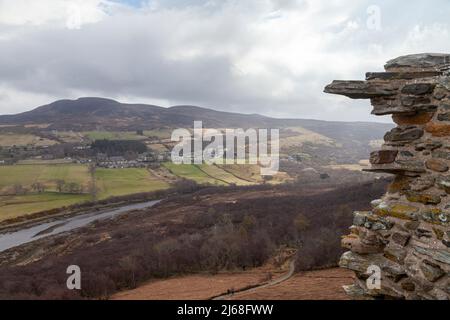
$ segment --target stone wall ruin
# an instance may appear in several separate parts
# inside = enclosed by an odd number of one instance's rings
[[[325,92],[343,95],[353,99],[370,99],[375,115],[391,115],[397,126],[385,135],[383,148],[370,154],[371,168],[366,171],[391,173],[396,176],[383,198],[372,201],[372,210],[368,212],[355,212],[349,235],[343,238],[342,246],[350,250],[341,257],[340,266],[354,271],[356,276],[355,284],[344,288],[347,293],[357,298],[432,299],[448,300],[450,296],[450,196],[450,54],[418,54],[399,57],[385,64],[385,72],[367,72],[365,81],[334,81],[325,88]],[[378,289],[367,285],[368,268],[374,265],[381,269],[381,285]]]

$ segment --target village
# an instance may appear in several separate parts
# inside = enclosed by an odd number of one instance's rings
[[[49,163],[54,164],[63,163],[86,164],[95,164],[96,167],[113,169],[122,168],[144,168],[170,160],[170,147],[165,145],[168,141],[154,140],[148,138],[142,141],[124,140],[92,140],[84,139],[78,142],[72,143],[61,141],[60,143],[48,144],[42,144],[32,143],[24,145],[0,145],[0,165],[30,164]],[[152,144],[157,144],[165,147],[152,148]]]

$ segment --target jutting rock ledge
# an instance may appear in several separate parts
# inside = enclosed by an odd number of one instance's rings
[[[356,280],[353,285],[345,287],[346,292],[356,298],[415,299],[450,299],[450,170],[450,54],[425,54],[406,55],[390,61],[385,65],[386,72],[366,73],[366,81],[334,81],[325,88],[325,92],[342,95],[355,99],[370,99],[375,116],[391,114],[397,126],[385,135],[383,149],[370,154],[371,168],[366,171],[393,173],[396,178],[382,199],[373,200],[371,212],[354,212],[354,222],[350,229],[350,235],[343,237],[342,246],[350,250],[341,257],[340,266],[355,271]],[[377,265],[381,270],[381,288],[367,287],[368,266]]]

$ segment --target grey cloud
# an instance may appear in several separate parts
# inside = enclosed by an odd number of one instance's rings
[[[442,17],[442,24],[447,23],[440,9],[419,13],[423,8],[420,1],[408,1],[408,10],[417,18],[411,21],[406,14],[400,14],[400,4],[386,1],[365,1],[346,9],[339,5],[320,6],[316,17],[302,15],[315,4],[307,1],[283,0],[249,1],[242,8],[237,1],[225,4],[213,11],[189,7],[185,5],[198,6],[206,2],[173,1],[172,9],[153,13],[119,14],[111,16],[97,23],[85,25],[79,30],[69,30],[45,25],[40,27],[7,29],[13,36],[0,39],[0,85],[12,87],[19,91],[63,98],[70,97],[74,93],[93,92],[112,98],[123,96],[165,100],[173,104],[194,104],[225,110],[272,115],[283,117],[302,117],[335,120],[375,120],[367,115],[370,109],[368,102],[350,101],[322,94],[322,87],[335,78],[361,78],[366,70],[378,70],[386,60],[397,55],[411,53],[406,51],[415,46],[407,42],[408,34],[418,22],[428,26],[438,22],[434,17]],[[275,8],[298,14],[299,20],[305,20],[308,40],[301,48],[298,64],[278,58],[284,56],[276,46],[276,36],[267,37],[258,29],[264,16]],[[365,27],[367,5],[378,2],[382,11],[382,31],[374,32]],[[261,48],[264,56],[257,67],[265,68],[262,72],[245,70],[241,72],[238,61],[248,55],[252,56],[254,48]],[[450,50],[448,35],[445,39],[429,43],[423,50],[433,49]],[[287,84],[286,94],[280,94],[280,85],[284,80]],[[350,21],[356,22],[359,27],[353,30],[348,26]],[[31,104],[22,106],[17,111],[36,106]],[[302,32],[302,30],[286,29],[286,33]],[[436,0],[443,7],[449,8],[442,1]],[[379,48],[380,52],[375,52],[372,48]]]

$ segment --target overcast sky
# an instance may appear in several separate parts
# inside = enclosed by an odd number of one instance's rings
[[[450,4],[449,0],[370,0],[160,0],[156,1],[122,0],[0,0],[0,114],[18,113],[58,99],[97,96],[112,98],[124,102],[150,103],[166,107],[181,104],[191,104],[222,110],[261,114],[278,117],[336,120],[389,121],[369,115],[371,108],[368,101],[323,94],[323,87],[334,79],[363,79],[365,71],[380,71],[387,60],[405,54],[424,52],[450,52],[449,18]]]

